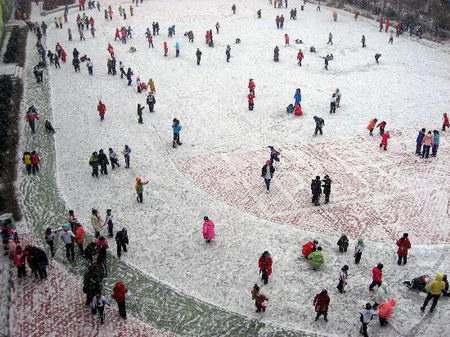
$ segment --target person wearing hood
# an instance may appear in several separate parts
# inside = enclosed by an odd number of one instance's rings
[[[210,243],[215,237],[215,233],[214,224],[206,215],[204,218],[203,229],[202,229],[204,240],[205,238],[206,243]]]
[[[384,302],[379,305],[378,309],[378,313],[379,321],[381,326],[384,326],[388,324],[388,321],[393,313],[393,308],[396,304],[397,303],[395,299],[391,299],[390,301]]]
[[[421,154],[422,145],[425,135],[426,129],[424,128],[422,128],[419,132],[416,139],[416,154],[419,155]]]
[[[138,203],[143,203],[143,186],[149,183],[147,182],[149,181],[142,181],[140,177],[137,177],[136,180],[135,188],[137,195],[137,199]]]
[[[317,135],[317,133],[320,133],[321,136],[323,134],[322,127],[325,126],[324,120],[321,118],[317,116],[314,116],[313,118],[316,124],[314,135]]]
[[[363,240],[361,239],[359,240],[358,240],[357,244],[355,247],[354,256],[355,260],[355,264],[359,264],[359,263],[361,259],[362,255],[365,245]]]
[[[302,250],[302,254],[305,258],[309,258],[308,257],[312,252],[316,251],[316,248],[318,244],[318,241],[316,240],[312,240],[314,241],[309,241],[305,244],[303,245]]]
[[[431,156],[435,158],[439,147],[440,141],[440,136],[439,131],[435,130],[434,129],[433,134],[434,140],[432,148],[432,152]]]
[[[347,251],[349,244],[349,240],[346,234],[344,233],[343,232],[340,238],[337,243],[338,247],[339,247],[339,251],[342,253],[347,252]]]
[[[426,286],[426,288],[428,292],[427,296],[421,308],[421,311],[424,312],[429,302],[432,298],[433,302],[430,310],[432,313],[440,297],[441,293],[445,288],[444,275],[442,274],[437,274],[432,282]]]
[[[314,298],[313,305],[315,306],[315,310],[317,314],[315,320],[316,322],[322,314],[324,317],[325,322],[329,321],[328,320],[327,317],[328,309],[330,302],[330,298],[328,294],[327,290],[322,290],[321,292],[317,294]]]
[[[270,274],[271,276],[272,270],[272,266],[273,262],[270,254],[268,251],[264,251],[262,255],[260,257],[258,261],[259,271],[262,276],[261,276],[263,281],[265,285],[267,285]]]
[[[120,316],[125,319],[127,318],[126,312],[126,308],[125,304],[126,300],[126,294],[128,290],[123,283],[119,281],[115,285],[113,291],[112,298],[115,299],[118,305],[119,311]]]
[[[326,176],[325,174],[324,180],[322,180],[323,184],[323,191],[325,198],[325,204],[328,204],[331,192],[331,185],[332,181],[327,174]]]
[[[322,190],[320,176],[316,176],[316,178],[312,180],[311,185],[312,198],[312,202],[315,206],[319,206],[321,204],[319,203],[320,197],[321,193],[322,195]]]
[[[308,257],[309,263],[313,269],[317,270],[318,269],[324,264],[324,260],[322,251],[322,247],[318,247],[316,251],[312,252]]]
[[[273,177],[275,170],[274,166],[272,164],[271,160],[267,160],[265,165],[262,168],[261,175],[264,179],[267,191],[269,194],[271,180]]]

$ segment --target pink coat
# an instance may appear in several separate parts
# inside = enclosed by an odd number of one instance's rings
[[[214,223],[210,220],[208,220],[203,223],[203,236],[205,240],[211,240],[215,238],[215,236]]]
[[[427,134],[424,138],[422,144],[426,146],[432,146],[434,142],[434,138],[432,134]]]

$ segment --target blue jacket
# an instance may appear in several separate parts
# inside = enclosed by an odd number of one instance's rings
[[[421,131],[419,131],[419,133],[416,139],[416,144],[422,144],[422,142],[425,136],[425,133]]]
[[[296,105],[301,103],[301,93],[298,91],[297,90],[294,96],[295,102]]]
[[[179,50],[180,48],[180,46],[178,42],[176,42],[175,47],[176,50]]]
[[[440,141],[440,135],[438,134],[434,134],[434,143],[435,145],[439,145]]]
[[[172,125],[173,133],[175,134],[179,134],[182,128],[182,126],[178,124],[174,124]]]

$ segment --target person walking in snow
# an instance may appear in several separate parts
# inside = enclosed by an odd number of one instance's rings
[[[179,57],[180,51],[180,46],[179,42],[176,42],[175,45],[176,57]]]
[[[327,45],[329,44],[333,45],[333,36],[331,32],[329,34]]]
[[[316,178],[312,180],[311,185],[312,198],[312,202],[315,206],[319,206],[320,204],[319,202],[322,191],[320,176],[316,176]]]
[[[129,241],[126,228],[121,228],[123,229],[117,232],[115,237],[117,248],[117,255],[120,259],[122,248],[124,252],[127,252],[127,244],[129,244]]]
[[[443,113],[443,118],[442,131],[446,131],[446,128],[450,128],[450,123],[449,118],[447,113]]]
[[[101,122],[102,121],[104,120],[104,116],[106,111],[106,106],[100,99],[99,102],[97,106],[97,110],[100,117]]]
[[[277,45],[274,49],[274,62],[279,62],[279,49]]]
[[[89,159],[89,164],[92,168],[92,177],[94,177],[94,176],[98,178],[98,174],[99,160],[97,152],[93,152],[90,158]]]
[[[366,40],[365,35],[362,35],[361,44],[362,42],[362,47],[365,48],[366,46]]]
[[[92,314],[94,315],[98,313],[100,318],[101,324],[104,324],[105,314],[104,315],[105,308],[106,306],[110,306],[110,304],[106,297],[104,296],[100,293],[98,293],[93,299],[91,305],[92,310]]]
[[[354,254],[355,264],[359,264],[362,256],[363,251],[365,246],[364,241],[360,239],[361,240],[358,240],[357,244],[355,247]]]
[[[163,44],[164,52],[164,56],[167,57],[168,53],[168,49],[167,42],[164,42]]]
[[[327,290],[322,290],[321,292],[317,294],[314,298],[313,304],[315,308],[316,314],[317,312],[315,320],[316,321],[319,319],[322,314],[324,317],[325,322],[328,322],[327,315],[330,302],[330,298],[328,294]]]
[[[428,131],[426,135],[424,137],[422,141],[423,150],[422,151],[422,158],[429,158],[429,153],[431,148],[434,144],[434,138],[431,132],[432,131]]]
[[[105,221],[103,225],[104,226],[108,225],[107,226],[108,232],[108,237],[112,238],[113,237],[114,237],[113,233],[114,225],[115,220],[113,214],[112,216],[112,211],[111,209],[107,209],[106,214]]]
[[[323,134],[322,129],[323,126],[325,126],[324,120],[322,118],[315,116],[313,118],[316,124],[314,135],[317,135],[317,133],[320,133],[321,136]]]
[[[128,68],[127,72],[126,73],[126,77],[128,81],[128,86],[131,86],[132,82],[132,77],[134,73],[132,72],[131,68]]]
[[[284,35],[285,43],[285,47],[288,47],[290,43],[288,42],[290,42],[289,35],[287,34]]]
[[[216,30],[216,33],[219,34],[220,25],[218,21],[215,26]]]
[[[111,164],[111,168],[114,170],[115,166],[120,167],[120,166],[117,155],[113,149],[111,148],[109,148],[109,159]]]
[[[264,302],[269,300],[265,295],[260,292],[260,287],[256,284],[255,284],[251,292],[252,296],[252,298],[255,302],[256,312],[265,312],[266,308],[266,307],[264,304]]]
[[[141,106],[141,104],[138,104],[137,106],[138,122],[138,123],[143,124],[143,122],[142,113],[145,108],[146,107]]]
[[[236,6],[234,3],[231,8],[234,15],[235,13],[236,15]]]
[[[26,113],[26,120],[29,124],[31,130],[34,135],[35,131],[35,121],[38,120],[39,120],[39,115],[36,110],[34,106],[35,105],[31,105]]]
[[[75,259],[74,244],[75,234],[70,230],[69,229],[69,225],[65,224],[67,225],[63,225],[63,230],[61,234],[61,238],[63,241],[65,245],[66,249],[66,256],[69,262],[72,261],[73,263]]]
[[[137,177],[136,180],[135,188],[137,195],[137,199],[138,203],[143,203],[143,186],[148,184],[148,181],[142,181],[141,178]]]
[[[337,286],[337,288],[341,294],[346,292],[345,289],[346,284],[347,286],[348,270],[349,269],[348,265],[344,265],[341,269],[341,270],[339,274],[339,282]]]
[[[112,295],[110,296],[114,299],[115,299],[118,305],[119,313],[120,316],[125,319],[127,318],[126,311],[126,304],[125,306],[126,298],[126,294],[128,290],[122,282],[116,282],[115,286],[114,286]]]
[[[301,66],[303,65],[301,64],[303,59],[304,59],[304,55],[301,49],[299,49],[297,56],[298,65]]]
[[[330,114],[335,113],[336,113],[336,93],[333,93],[331,98],[330,101]]]
[[[148,104],[150,113],[151,112],[154,112],[154,106],[156,102],[155,96],[153,95],[152,91],[150,91],[147,97],[146,102]]]
[[[349,244],[349,240],[346,234],[344,233],[343,232],[337,243],[340,252],[343,253],[347,252],[347,251]]]
[[[123,157],[124,155],[125,165],[126,165],[125,168],[130,168],[130,163],[131,149],[127,146],[129,145],[125,145],[124,148],[123,152],[122,150]]]
[[[379,63],[379,59],[382,55],[378,53],[375,54],[375,58],[377,65]]]
[[[100,235],[100,233],[102,225],[101,225],[103,222],[101,217],[96,209],[92,209],[91,216],[91,223],[93,227],[95,235],[95,238],[98,238]]]
[[[215,237],[215,230],[213,221],[211,220],[206,216],[204,218],[203,229],[202,227],[203,238],[204,238],[206,243],[210,243]]]
[[[421,154],[422,150],[421,151],[422,147],[423,141],[425,137],[426,128],[422,128],[419,132],[416,139],[416,154],[419,155]]]
[[[267,160],[265,165],[262,167],[262,171],[261,175],[264,179],[267,191],[269,194],[270,188],[271,180],[273,177],[275,170],[274,166],[272,164],[271,160]]]
[[[385,151],[387,150],[388,142],[389,137],[390,139],[390,135],[389,131],[385,131],[387,132],[383,133],[381,141],[379,147],[381,148],[383,147]]]
[[[278,151],[272,146],[268,146],[269,149],[270,147],[270,161],[273,166],[274,162],[278,162],[280,161],[279,157],[280,155],[280,151]]]
[[[100,167],[100,174],[103,175],[108,175],[107,169],[107,165],[109,165],[108,157],[106,155],[103,151],[103,149],[101,149],[99,150],[98,159]]]
[[[83,227],[82,224],[78,223],[76,224],[75,233],[75,238],[74,240],[76,244],[77,245],[81,256],[84,256],[84,248],[83,246],[85,238],[85,232]]]
[[[444,276],[443,274],[437,274],[434,280],[426,286],[427,292],[428,290],[427,296],[421,308],[420,308],[422,312],[424,312],[428,304],[431,299],[433,300],[432,305],[429,312],[433,312],[435,308],[443,290],[444,290],[446,286],[444,280],[443,282]]]
[[[382,283],[382,274],[383,264],[379,263],[377,265],[373,267],[372,272],[372,282],[369,287],[370,292],[375,290],[373,288],[376,286],[381,287]]]
[[[52,230],[50,227],[46,229],[44,237],[50,249],[51,257],[54,257],[56,249],[55,248],[54,241],[55,235],[53,235],[61,230]]]
[[[407,259],[408,251],[411,247],[411,245],[410,241],[408,237],[408,233],[404,233],[402,237],[398,239],[396,243],[398,247],[397,253],[398,257],[398,265],[405,264],[407,263]]]
[[[93,64],[91,60],[90,59],[89,57],[86,62],[86,65],[88,70],[88,74],[91,76],[93,76]]]
[[[31,170],[33,174],[34,175],[38,173],[39,172],[39,168],[40,160],[41,162],[40,156],[36,151],[32,151],[31,154]]]
[[[392,29],[390,32],[390,35],[388,43],[393,44],[394,36],[393,35],[394,33]]]
[[[280,30],[281,29],[283,29],[284,25],[284,23],[285,19],[283,15],[281,15],[279,21]]]
[[[375,118],[376,119],[372,119],[369,123],[367,127],[368,131],[369,129],[370,136],[373,136],[373,131],[377,123],[377,119]]]
[[[433,132],[434,142],[433,140],[432,152],[431,156],[434,157],[436,157],[440,142],[440,136],[439,131],[435,130]]]
[[[12,259],[17,268],[17,277],[20,278],[25,278],[26,276],[26,254],[24,250],[22,250],[21,245],[17,246],[12,255]]]
[[[229,62],[231,57],[231,47],[228,45],[227,44],[225,55],[226,53],[226,61]]]
[[[327,174],[326,176],[325,174],[324,180],[322,180],[323,184],[323,192],[325,196],[325,204],[328,204],[331,192],[331,185],[332,181]]]
[[[359,309],[360,316],[360,320],[362,324],[362,325],[359,332],[365,337],[368,337],[367,330],[368,325],[371,320],[378,315],[376,311],[372,309],[372,305],[368,302],[365,306]]]
[[[180,121],[174,117],[172,126],[173,132],[173,148],[175,148],[178,146],[182,145],[182,143],[180,141],[180,134],[182,127],[180,124]]]
[[[387,122],[384,121],[380,122],[377,126],[378,129],[379,127],[379,132],[380,136],[384,136],[383,135],[385,131],[385,128],[387,124]]]
[[[259,272],[261,274],[261,278],[264,284],[267,285],[268,283],[269,277],[272,273],[272,266],[273,262],[270,254],[268,251],[264,251],[263,253],[258,260]]]
[[[202,53],[198,47],[196,53],[197,65],[200,65]]]

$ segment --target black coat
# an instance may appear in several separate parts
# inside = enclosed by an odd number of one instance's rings
[[[323,180],[322,182],[324,183],[323,186],[323,190],[324,194],[330,194],[331,192],[331,186],[332,180],[328,178],[328,179]]]
[[[267,167],[268,165],[267,164],[262,167],[262,177],[266,178],[265,177],[267,172]],[[270,174],[271,178],[272,178],[275,171],[275,167],[274,169],[273,165],[270,165]]]
[[[128,236],[126,231],[121,230],[116,233],[116,237],[115,238],[116,242],[118,245],[123,244],[127,244],[129,243]]]
[[[321,181],[316,179],[313,179],[311,184],[311,188],[312,194],[321,194],[322,191],[321,186]]]
[[[98,161],[100,165],[109,165],[109,162],[107,157],[106,154],[102,153],[99,153],[98,156]]]

